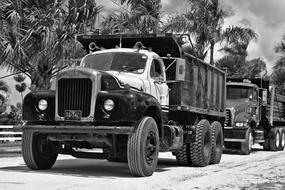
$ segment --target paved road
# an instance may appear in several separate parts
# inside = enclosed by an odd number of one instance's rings
[[[20,156],[12,157],[0,157],[0,189],[16,190],[17,189],[33,189],[48,190],[55,189],[62,190],[85,189],[139,189],[157,189],[162,190],[193,189],[214,189],[218,190],[247,189],[285,189],[285,151],[281,152],[269,152],[258,150],[247,156],[232,154],[224,154],[220,165],[213,165],[202,168],[188,167],[180,167],[176,165],[175,157],[168,153],[164,153],[160,154],[159,164],[157,169],[153,176],[144,178],[138,178],[131,176],[126,163],[114,163],[103,160],[78,159],[68,156],[60,156],[53,168],[49,170],[33,171],[27,168]]]

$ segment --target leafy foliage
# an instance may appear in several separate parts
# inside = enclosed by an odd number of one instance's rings
[[[3,26],[0,35],[0,47],[2,54],[0,54],[0,66],[8,68],[10,72],[21,72],[31,78],[32,84],[41,89],[47,89],[50,85],[50,80],[54,72],[62,67],[62,65],[58,65],[59,61],[70,57],[74,50],[69,48],[71,46],[76,47],[75,34],[82,32],[87,32],[95,27],[96,17],[103,7],[96,5],[95,1],[91,0],[78,1],[74,0],[65,0],[61,1],[53,0],[26,0],[22,1],[14,0],[6,0],[0,7],[1,20],[0,23]]]
[[[4,92],[5,94],[2,94],[1,92],[0,97],[0,114],[6,111],[7,105],[7,100],[9,92],[10,94],[10,89],[6,82],[1,80],[0,81],[0,91]],[[6,93],[7,95],[5,95]]]
[[[204,56],[200,56],[206,54],[210,48],[210,64],[214,64],[214,47],[217,42],[227,41],[227,49],[232,46],[237,45],[241,46],[246,49],[248,44],[252,39],[256,39],[257,37],[256,33],[251,29],[247,28],[235,27],[230,27],[225,30],[222,29],[224,23],[224,19],[231,14],[222,9],[219,3],[219,0],[188,0],[190,4],[190,8],[186,12],[181,14],[171,15],[167,20],[162,30],[165,31],[189,33],[194,41],[192,44],[192,48],[196,51],[200,58]]]
[[[127,3],[130,7],[130,11],[123,12],[119,13],[115,13],[107,16],[101,24],[103,34],[126,33],[146,34],[147,33],[155,33],[159,32],[160,15],[161,5],[161,1],[159,0],[151,1],[153,0],[143,0],[145,1],[139,0],[132,1],[126,0],[122,0],[121,3]]]

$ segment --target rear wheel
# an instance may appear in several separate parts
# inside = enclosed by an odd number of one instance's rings
[[[210,164],[216,164],[220,163],[221,157],[222,157],[223,145],[223,136],[222,127],[220,123],[221,122],[214,121],[211,125],[211,137],[212,135],[211,143],[212,141],[211,157]]]
[[[279,132],[278,128],[272,128],[270,131],[269,137],[270,136],[271,138],[269,140],[269,146],[271,151],[278,151],[280,148],[280,130]]]
[[[248,128],[246,132],[246,137],[245,142],[242,142],[241,145],[241,154],[245,155],[249,155],[251,152],[254,141],[253,140],[252,129],[250,128]]]
[[[56,143],[49,141],[44,134],[35,134],[32,132],[28,131],[24,131],[23,133],[22,140],[22,152],[24,161],[29,168],[34,170],[41,169],[47,169],[51,168],[54,164],[56,160],[58,155],[57,150],[56,152],[57,147]]]
[[[204,119],[200,121],[196,127],[196,133],[195,142],[191,144],[190,149],[191,160],[194,166],[196,166],[203,167],[208,165],[210,161],[211,157],[211,134],[210,123],[205,119]]]
[[[151,176],[156,168],[158,159],[159,147],[159,141],[158,130],[157,125],[155,121],[152,117],[144,117],[139,123],[135,133],[129,135],[127,151],[128,165],[131,173],[136,176]]]
[[[176,160],[178,164],[178,165],[183,166],[191,166],[192,164],[190,154],[190,145],[188,144],[183,144],[183,146],[181,150],[179,150],[175,151],[174,155],[176,156]]]
[[[281,129],[280,142],[280,146],[279,150],[283,151],[285,146],[285,129]]]

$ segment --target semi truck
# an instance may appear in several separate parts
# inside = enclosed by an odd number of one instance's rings
[[[283,150],[285,145],[285,96],[276,93],[274,85],[270,85],[270,81],[260,78],[247,79],[245,78],[227,78],[227,100],[226,119],[224,131],[224,142],[225,148],[232,149],[238,149],[243,154],[247,155],[251,153],[253,143],[258,143],[263,146],[264,150],[276,151]]]
[[[226,80],[224,72],[183,51],[181,47],[182,36],[178,36],[171,34],[152,34],[148,35],[78,35],[77,38],[87,53],[82,59],[80,64],[60,71],[53,81],[51,90],[31,92],[25,96],[23,106],[23,125],[19,128],[23,131],[22,142],[23,159],[30,169],[50,169],[56,161],[58,154],[67,154],[79,158],[106,159],[110,161],[118,161],[127,162],[131,174],[135,176],[149,176],[153,174],[157,165],[159,152],[172,152],[176,157],[178,165],[203,167],[209,164],[219,164],[222,155],[223,143],[223,129],[226,113],[225,105]]]

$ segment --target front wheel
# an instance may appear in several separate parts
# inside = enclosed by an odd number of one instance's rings
[[[246,137],[245,142],[242,142],[241,145],[241,154],[245,155],[249,155],[251,153],[252,147],[254,143],[252,132],[252,129],[250,128],[248,128],[246,132]]]
[[[158,130],[157,125],[155,121],[152,117],[144,117],[138,124],[137,128],[135,133],[129,135],[128,141],[127,154],[129,170],[133,175],[142,177],[147,176],[151,176],[156,168],[158,160],[159,146],[159,141]]]
[[[57,149],[57,145],[53,142],[49,141],[44,134],[35,134],[32,132],[28,131],[24,131],[23,133],[22,140],[22,153],[24,161],[29,168],[35,170],[43,169],[47,169],[51,168],[54,164],[57,158],[58,154],[56,150]]]

